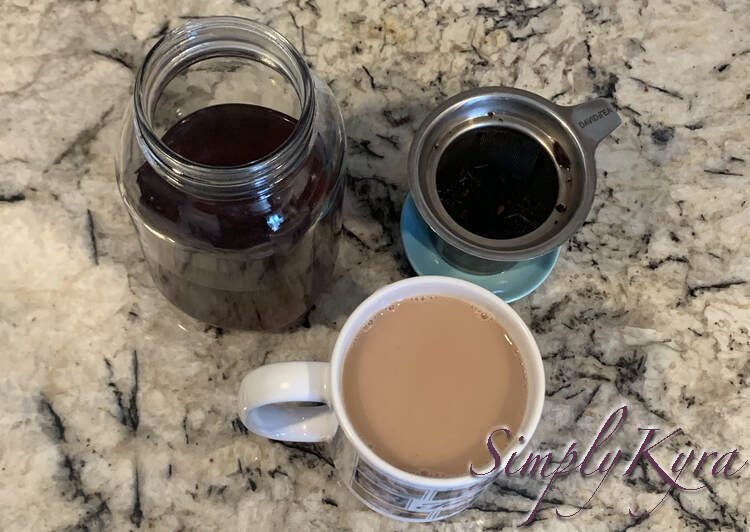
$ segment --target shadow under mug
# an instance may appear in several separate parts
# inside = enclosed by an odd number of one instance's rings
[[[363,325],[377,312],[400,300],[425,295],[442,295],[461,299],[488,311],[513,339],[520,353],[527,377],[527,395],[523,420],[513,442],[503,453],[520,452],[533,434],[540,419],[545,395],[545,380],[541,356],[530,330],[512,308],[488,290],[463,280],[438,276],[422,276],[399,281],[379,289],[358,306],[343,325],[334,347],[330,362],[287,362],[262,366],[248,373],[241,385],[239,396],[240,418],[250,431],[270,439],[303,442],[328,442],[338,476],[362,502],[372,509],[391,518],[413,521],[432,521],[447,518],[470,506],[479,493],[493,482],[499,473],[499,469],[483,475],[467,475],[450,478],[436,478],[416,475],[397,468],[375,454],[356,432],[347,414],[342,395],[343,364],[350,345]],[[524,435],[524,442],[519,444],[518,435]],[[441,443],[428,441],[424,445],[437,445]],[[298,403],[319,403],[304,407]]]

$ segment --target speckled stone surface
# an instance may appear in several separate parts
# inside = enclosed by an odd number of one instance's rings
[[[388,520],[362,507],[337,480],[325,447],[274,443],[247,433],[236,419],[235,398],[242,375],[263,363],[297,359],[325,360],[348,313],[375,288],[412,274],[398,236],[398,214],[407,190],[406,156],[412,134],[431,107],[445,97],[470,87],[499,84],[535,91],[563,105],[598,96],[612,98],[624,124],[598,148],[598,193],[587,223],[566,246],[551,277],[536,293],[512,305],[532,327],[544,356],[548,398],[532,448],[561,456],[572,439],[585,449],[610,411],[627,404],[629,415],[607,447],[634,453],[642,438],[639,427],[683,430],[653,453],[667,469],[679,450],[739,451],[742,463],[749,455],[750,199],[750,9],[742,0],[613,1],[524,0],[501,2],[374,1],[239,2],[29,2],[8,0],[0,4],[0,374],[0,528],[4,530],[358,530],[498,530],[521,523],[546,483],[538,479],[501,478],[471,509],[441,524],[413,525]],[[159,35],[191,16],[233,14],[265,21],[289,37],[334,91],[345,118],[349,140],[349,189],[345,209],[345,234],[335,283],[300,327],[283,334],[222,331],[197,324],[174,310],[154,288],[114,182],[113,155],[138,62]],[[750,509],[748,470],[731,478],[713,477],[708,466],[698,475],[708,486],[696,492],[671,491],[658,511],[635,519],[627,515],[652,509],[668,490],[653,466],[642,460],[629,478],[624,458],[587,504],[602,475],[561,477],[551,488],[529,530],[745,530]],[[557,519],[555,509],[566,514],[587,503],[573,519]],[[700,482],[686,473],[686,486]]]

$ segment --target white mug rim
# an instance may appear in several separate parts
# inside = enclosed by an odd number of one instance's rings
[[[331,405],[337,418],[340,428],[362,458],[377,469],[411,486],[440,490],[460,488],[487,480],[487,475],[473,476],[469,474],[456,477],[429,477],[407,472],[392,465],[372,451],[358,435],[347,415],[343,403],[340,382],[342,367],[350,342],[346,341],[351,329],[359,330],[372,313],[367,310],[373,300],[382,298],[386,292],[397,290],[405,284],[422,284],[434,287],[434,292],[425,292],[425,295],[441,295],[440,286],[454,285],[473,292],[484,300],[493,312],[499,312],[517,324],[532,348],[530,353],[519,350],[524,364],[534,364],[537,370],[534,374],[538,376],[536,384],[536,400],[531,399],[527,405],[531,410],[519,430],[525,437],[523,444],[517,441],[506,449],[505,453],[520,452],[526,445],[534,434],[540,420],[545,396],[545,380],[542,359],[534,337],[526,324],[516,312],[504,301],[490,291],[464,280],[443,276],[418,276],[397,281],[378,289],[362,302],[349,316],[340,331],[334,347],[330,362]],[[499,470],[489,474],[496,477]],[[531,377],[527,368],[527,379]]]

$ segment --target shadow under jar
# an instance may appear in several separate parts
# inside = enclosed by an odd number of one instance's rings
[[[153,280],[165,297],[187,314],[215,326],[245,329],[280,329],[304,315],[331,281],[341,232],[341,210],[345,184],[343,165],[345,138],[341,114],[328,87],[312,74],[303,58],[283,36],[263,25],[236,17],[210,17],[186,23],[165,35],[148,53],[136,76],[132,109],[126,114],[116,168],[118,186],[134,225]]]

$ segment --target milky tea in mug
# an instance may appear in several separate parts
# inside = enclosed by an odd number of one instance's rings
[[[527,399],[527,378],[520,354],[507,332],[488,312],[462,299],[438,295],[405,298],[378,312],[362,327],[349,348],[344,361],[342,380],[343,402],[354,429],[376,455],[401,470],[423,476],[449,478],[467,475],[471,464],[475,471],[485,471],[494,464],[487,448],[487,438],[494,429],[505,427],[516,436],[524,416]],[[502,432],[492,438],[498,451],[507,448],[510,441]]]

